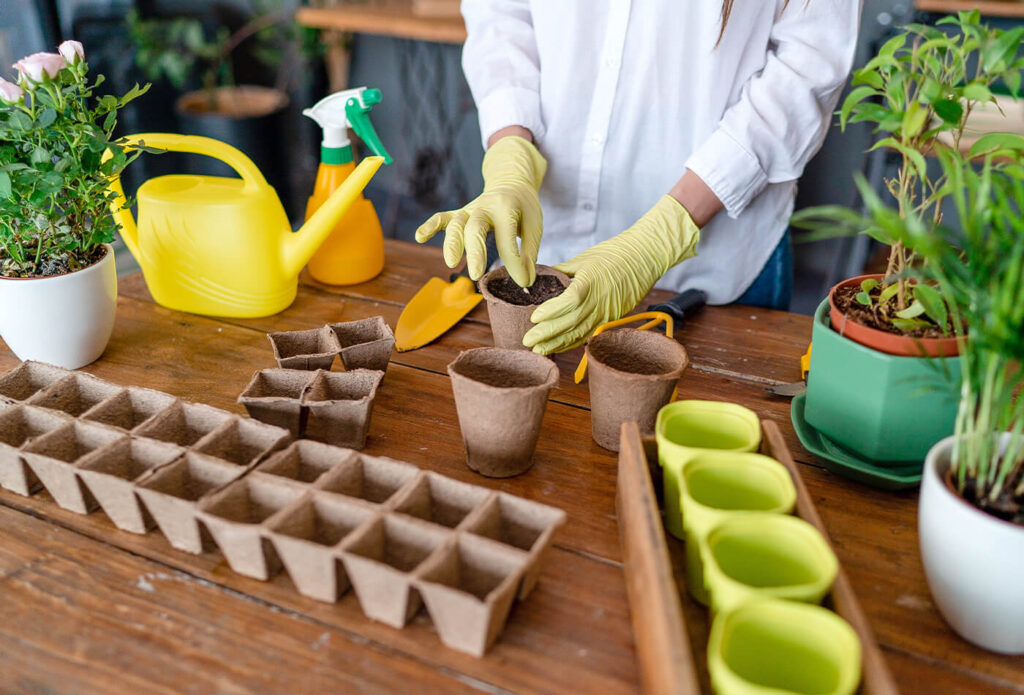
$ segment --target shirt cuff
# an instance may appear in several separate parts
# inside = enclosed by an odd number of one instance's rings
[[[730,218],[737,218],[756,195],[760,193],[768,182],[768,176],[755,156],[719,127],[688,159],[685,166],[696,174],[715,194],[723,204],[726,212]]]
[[[477,105],[483,145],[486,151],[489,137],[502,128],[513,126],[521,126],[531,131],[535,141],[539,141],[543,135],[545,130],[541,117],[540,98],[538,93],[530,89],[519,87],[502,87],[491,92]]]

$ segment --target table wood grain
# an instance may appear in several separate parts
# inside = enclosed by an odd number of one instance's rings
[[[453,44],[462,44],[466,38],[466,28],[461,16],[420,15],[414,12],[411,0],[388,0],[383,2],[349,2],[323,8],[303,7],[296,12],[296,21],[301,25],[318,29],[377,35]]]
[[[491,343],[485,309],[478,309],[436,343],[412,353],[395,353],[374,411],[367,453],[393,456],[450,476],[565,508],[570,520],[557,536],[536,593],[514,609],[505,632],[485,659],[475,659],[443,647],[424,615],[401,631],[365,619],[351,595],[330,606],[297,595],[285,574],[266,584],[231,573],[218,553],[194,556],[175,551],[154,533],[142,538],[116,530],[100,511],[85,517],[61,510],[43,492],[31,499],[0,491],[0,692],[311,693],[343,692],[628,693],[640,690],[615,517],[616,457],[590,440],[587,386],[571,383],[578,353],[559,356],[560,384],[552,393],[533,470],[510,480],[484,480],[467,469],[445,365],[462,349]],[[765,385],[798,379],[798,359],[810,335],[809,317],[735,306],[706,308],[677,333],[692,359],[680,382],[680,397],[735,400],[779,423],[846,571],[903,693],[1024,693],[1024,658],[993,655],[961,641],[944,623],[931,600],[921,567],[916,528],[916,493],[878,491],[828,473],[797,441],[788,420],[788,401],[767,394]],[[277,316],[251,320],[215,319],[174,312],[154,304],[140,275],[121,278],[116,327],[104,357],[84,370],[116,382],[150,387],[240,413],[236,400],[254,370],[274,365],[265,332],[380,315],[393,325],[404,304],[429,277],[448,273],[436,249],[388,241],[388,263],[383,275],[360,286],[327,288],[303,276],[295,304]],[[0,370],[14,367],[18,360],[0,343]]]

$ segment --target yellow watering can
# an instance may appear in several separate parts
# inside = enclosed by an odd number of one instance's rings
[[[204,315],[245,318],[268,316],[287,308],[295,298],[299,272],[333,230],[336,222],[358,197],[383,161],[383,157],[366,157],[300,230],[293,232],[277,194],[250,159],[238,149],[212,138],[177,134],[147,133],[127,137],[129,145],[142,143],[153,148],[207,155],[229,164],[241,178],[194,175],[165,175],[146,181],[138,188],[138,225],[126,204],[119,177],[109,184],[115,195],[111,210],[127,246],[140,265],[155,301],[168,308]]]

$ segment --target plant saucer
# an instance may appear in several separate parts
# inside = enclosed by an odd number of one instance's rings
[[[806,422],[804,412],[806,394],[800,394],[792,399],[791,410],[791,419],[798,438],[806,449],[821,459],[825,468],[837,474],[877,488],[892,490],[901,490],[918,486],[921,482],[923,463],[880,463],[861,457],[831,440]]]

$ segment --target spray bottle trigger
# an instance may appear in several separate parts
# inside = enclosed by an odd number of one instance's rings
[[[348,121],[354,131],[373,153],[384,158],[384,164],[391,164],[394,160],[384,147],[369,118],[369,112],[373,106],[381,101],[381,92],[377,89],[365,89],[360,96],[362,98],[350,97],[347,101],[345,107],[345,114]]]

